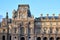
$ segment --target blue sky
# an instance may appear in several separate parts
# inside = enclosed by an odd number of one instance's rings
[[[13,17],[12,16],[12,12],[14,9],[17,10],[19,4],[29,4],[30,6],[30,10],[32,15],[34,15],[34,17],[39,17],[41,13],[42,13],[45,17],[47,13],[50,15],[52,15],[54,12],[56,16],[57,15],[60,13],[60,0],[0,0],[0,16],[1,14],[4,18],[5,17],[7,11],[9,14],[9,18]]]

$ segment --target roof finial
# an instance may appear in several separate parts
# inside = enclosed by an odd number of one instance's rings
[[[53,14],[53,18],[55,15],[56,14]]]
[[[6,19],[8,19],[8,12],[6,12]]]
[[[54,16],[55,18],[55,14],[54,13],[52,18],[54,19],[55,19]]]
[[[60,15],[59,13],[59,17],[60,19]]]
[[[44,14],[41,14],[41,18],[43,15]]]
[[[47,18],[49,15],[50,14],[47,14]]]

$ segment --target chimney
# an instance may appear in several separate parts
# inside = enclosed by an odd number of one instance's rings
[[[49,14],[45,14],[47,15],[46,18],[48,19]]]

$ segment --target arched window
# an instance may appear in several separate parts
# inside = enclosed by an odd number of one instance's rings
[[[60,37],[57,37],[56,40],[60,40]]]
[[[44,37],[43,40],[48,40],[47,37]]]
[[[21,40],[25,40],[25,38],[23,37],[21,37]]]
[[[52,37],[50,37],[50,40],[54,40],[54,38]]]
[[[39,37],[37,37],[37,40],[41,40],[41,38]]]
[[[2,39],[3,40],[5,40],[5,36],[3,34]]]

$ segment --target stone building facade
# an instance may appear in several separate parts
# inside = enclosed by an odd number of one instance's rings
[[[24,5],[23,3],[22,5],[18,5],[18,9],[16,10],[14,9],[12,13],[12,15],[13,13],[12,18],[8,18],[8,12],[6,13],[6,17],[2,19],[2,22],[0,24],[0,40],[60,40],[60,13],[59,16],[55,16],[55,14],[52,15],[54,16],[49,16],[49,14],[46,15],[48,16],[43,16],[43,14],[41,14],[41,16],[37,18],[34,18],[33,14],[32,16],[31,14],[29,5],[24,4],[26,5]]]

